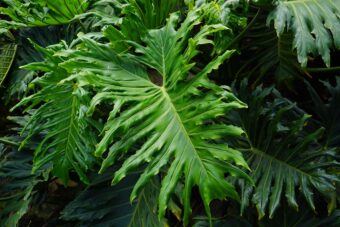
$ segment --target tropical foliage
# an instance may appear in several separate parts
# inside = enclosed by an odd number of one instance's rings
[[[76,0],[68,1],[36,0],[1,0],[0,5],[0,90],[0,226],[7,226],[155,226],[337,226],[340,222],[339,204],[340,84],[339,74],[340,20],[340,0],[210,0],[197,1],[193,0]]]

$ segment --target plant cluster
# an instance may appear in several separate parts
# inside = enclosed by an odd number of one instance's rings
[[[67,0],[0,0],[0,90],[1,94],[0,123],[0,226],[148,226],[336,226],[340,225],[339,195],[340,95],[340,64],[339,60],[340,36],[340,0]]]

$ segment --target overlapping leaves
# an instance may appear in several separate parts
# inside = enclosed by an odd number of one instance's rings
[[[0,224],[3,226],[15,226],[23,215],[27,212],[30,201],[32,197],[34,187],[39,181],[38,176],[40,175],[37,173],[32,175],[31,170],[32,166],[30,162],[32,161],[32,155],[27,152],[23,152],[19,153],[15,150],[11,151],[11,148],[4,148],[3,144],[0,143]]]
[[[227,114],[230,109],[246,107],[229,90],[216,85],[210,81],[207,76],[213,69],[217,69],[220,64],[231,55],[233,51],[227,51],[222,55],[215,58],[196,75],[191,75],[190,70],[194,64],[191,59],[198,54],[197,45],[213,43],[205,37],[226,27],[219,25],[203,25],[198,33],[189,39],[190,33],[194,26],[199,24],[200,18],[197,11],[191,11],[176,31],[175,27],[179,17],[175,13],[171,16],[166,26],[160,29],[150,30],[142,45],[132,42],[136,50],[136,54],[117,54],[108,44],[102,44],[87,38],[83,38],[84,50],[63,53],[59,55],[67,55],[71,59],[60,65],[74,74],[67,80],[76,79],[81,86],[93,86],[97,91],[97,95],[92,99],[91,112],[98,103],[105,101],[113,103],[113,108],[103,130],[103,137],[96,149],[95,154],[105,157],[101,168],[101,172],[121,159],[125,159],[122,166],[116,173],[112,183],[117,183],[131,171],[144,163],[148,163],[146,169],[135,185],[131,195],[131,200],[135,198],[145,184],[154,176],[166,169],[159,195],[159,216],[163,218],[169,199],[180,179],[184,181],[184,188],[182,192],[184,211],[184,222],[187,223],[190,213],[190,202],[192,186],[197,185],[204,203],[205,209],[210,217],[209,202],[214,199],[223,199],[227,197],[238,199],[238,195],[234,188],[225,178],[226,174],[247,178],[246,174],[232,163],[245,167],[247,166],[240,153],[224,144],[219,144],[218,140],[226,135],[238,136],[243,132],[239,127],[217,123],[215,118]],[[141,144],[139,148],[134,154],[127,153],[133,145]]]
[[[281,85],[283,84],[291,86],[293,79],[301,78],[305,74],[297,60],[296,54],[292,49],[292,44],[293,38],[292,34],[286,32],[277,37],[275,29],[271,27],[269,28],[264,24],[267,17],[267,12],[263,10],[259,10],[251,19],[248,30],[242,38],[239,44],[239,49],[241,53],[241,58],[238,56],[233,59],[235,63],[229,66],[234,73],[235,78],[247,78],[251,81],[254,81],[253,86],[259,84],[264,81],[271,81],[273,77],[277,83]],[[233,67],[236,63],[238,67]]]
[[[38,73],[37,71],[33,71],[24,69],[18,67],[34,62],[40,62],[44,60],[44,57],[42,53],[34,48],[30,40],[38,44],[39,46],[46,47],[50,45],[58,43],[62,40],[64,40],[68,43],[71,43],[75,36],[77,30],[77,26],[68,26],[64,26],[52,27],[25,28],[20,30],[16,38],[17,40],[17,50],[13,64],[10,76],[6,85],[6,92],[3,98],[8,102],[16,98],[21,98],[24,94],[28,92],[28,85],[34,78]]]
[[[6,137],[0,137],[0,225],[7,227],[16,226],[24,214],[28,211],[30,203],[35,192],[34,187],[40,182],[44,180],[42,174],[46,169],[38,171],[32,175],[32,162],[33,156],[30,150],[35,146],[32,142],[25,150],[18,152],[18,146],[23,138],[19,137],[17,133],[27,121],[27,117],[10,117],[11,121],[18,123],[19,127],[12,128]]]
[[[21,0],[3,0],[7,7],[0,7],[0,13],[9,17],[12,21],[0,20],[0,27],[7,28],[12,28],[29,27],[40,26],[57,25],[69,23],[77,15],[84,13],[87,9],[89,5],[89,0],[37,0],[33,1]]]

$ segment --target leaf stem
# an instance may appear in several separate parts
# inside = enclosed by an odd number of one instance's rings
[[[323,73],[336,71],[340,71],[340,66],[336,66],[338,67],[322,68],[306,68],[306,71],[310,73]]]
[[[242,32],[237,35],[229,44],[226,48],[226,49],[230,49],[232,47],[237,43],[238,43],[241,38],[248,32],[252,25],[253,25],[260,14],[261,12],[261,8],[259,8],[257,12],[251,21]]]
[[[20,145],[20,144],[9,140],[4,138],[0,138],[0,143],[1,143],[12,146],[19,147]]]

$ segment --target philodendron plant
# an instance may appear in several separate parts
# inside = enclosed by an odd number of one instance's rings
[[[0,224],[6,226],[24,225],[42,220],[48,225],[115,226],[202,226],[255,225],[268,226],[279,211],[306,207],[306,217],[314,217],[308,208],[318,213],[323,205],[328,203],[328,219],[315,219],[313,223],[339,222],[339,212],[335,211],[337,200],[338,169],[337,142],[326,142],[332,126],[313,116],[306,102],[297,100],[297,104],[282,95],[294,92],[294,83],[309,78],[311,72],[335,72],[338,68],[332,58],[340,44],[339,0],[252,1],[240,0],[193,1],[131,0],[36,0],[2,0],[0,4],[0,45],[0,81],[4,111],[0,120],[5,129],[0,131],[0,187]],[[50,198],[61,190],[71,191],[72,198],[62,198],[63,202],[49,212],[40,212]],[[327,106],[307,80],[304,92],[323,105]],[[335,94],[339,86],[327,85],[333,91],[319,90],[325,96]],[[26,167],[15,170],[15,162]],[[266,83],[266,88],[256,85]],[[256,206],[258,215],[252,211]],[[338,98],[334,95],[332,103]],[[282,94],[275,87],[282,89]]]

